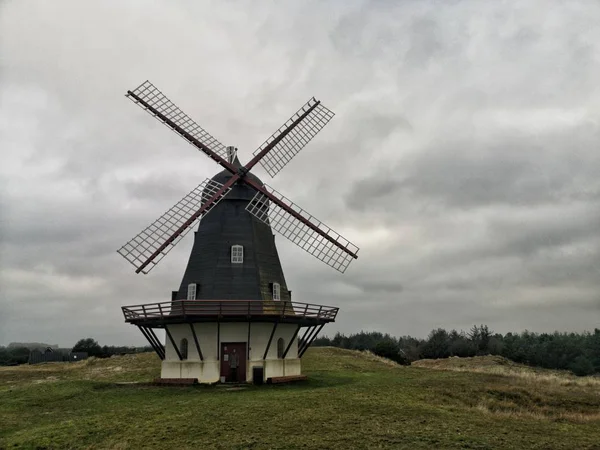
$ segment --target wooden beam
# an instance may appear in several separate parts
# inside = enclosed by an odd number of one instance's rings
[[[325,324],[322,324],[318,329],[317,331],[312,337],[309,342],[306,343],[301,352],[299,355],[299,358],[301,358],[308,348],[312,343],[315,339]]]
[[[133,98],[136,102],[140,104],[153,115],[158,118],[177,133],[208,156],[233,174],[237,173],[237,168],[230,163],[205,144],[197,139],[187,131],[181,127],[136,94],[130,90],[128,90],[126,96]],[[159,91],[163,96],[162,92]]]
[[[294,334],[289,343],[282,356],[282,359],[285,359],[287,354],[289,351],[293,343],[297,336],[300,329],[300,326],[298,326]]]
[[[247,361],[251,360],[250,359],[250,347],[251,329],[251,323],[249,320],[248,324],[248,328],[247,343]]]
[[[136,273],[140,272],[155,258],[166,248],[185,230],[206,210],[218,202],[221,196],[225,196],[228,192],[228,189],[235,184],[240,177],[239,173],[238,175],[234,175],[222,186],[191,216],[162,244],[136,269]]]
[[[193,336],[197,351],[199,355],[200,360],[203,361],[203,356],[199,343],[195,330],[194,325],[193,323],[189,323],[191,331]]]
[[[304,381],[308,379],[309,378],[305,375],[290,375],[292,376],[271,377],[267,378],[267,384],[275,384],[292,382],[299,381]]]
[[[296,219],[328,241],[354,258],[357,259],[357,254],[338,241],[298,212],[279,198],[258,182],[247,177],[242,179],[243,182],[260,192],[274,204],[278,206]],[[345,238],[344,241],[349,242]]]
[[[177,354],[180,361],[184,360],[183,359],[183,358],[180,351],[173,338],[167,326],[165,324],[165,330],[168,337],[172,344]]]
[[[299,353],[303,353],[303,352],[308,345],[312,342],[313,338],[320,330],[317,325],[315,325],[308,337],[303,343]]]
[[[145,327],[138,326],[139,329],[142,333],[161,360],[164,360],[164,356],[161,352],[159,347],[156,346],[156,344],[151,338],[147,332],[144,328]]]
[[[246,164],[245,169],[246,171],[250,171],[258,162],[294,129],[306,117],[322,102],[317,101],[312,106],[301,115],[270,143],[260,152],[253,157],[253,159]]]
[[[265,360],[267,355],[270,348],[271,343],[279,322],[275,322],[269,339],[265,352],[263,356],[263,360]]]
[[[316,325],[314,326],[308,326],[302,337],[299,341],[299,351],[304,344],[307,340],[307,335],[313,331],[314,331],[314,327],[316,327]]]
[[[154,332],[152,328],[146,328],[146,332],[153,338],[158,348],[160,349],[164,360],[165,354],[165,348],[158,338]]]
[[[220,321],[218,321],[217,324],[217,350],[216,354],[217,358],[217,361],[220,361]],[[220,371],[220,366],[219,368],[219,373]]]

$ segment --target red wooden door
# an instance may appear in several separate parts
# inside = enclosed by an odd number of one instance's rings
[[[226,382],[246,382],[246,343],[221,343],[221,360],[220,375],[225,378]]]

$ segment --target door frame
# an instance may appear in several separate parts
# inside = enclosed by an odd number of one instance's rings
[[[220,349],[219,371],[220,377],[223,376],[227,377],[228,372],[229,367],[224,358],[225,352],[224,347],[228,345],[241,346],[243,347],[239,353],[240,363],[238,369],[238,382],[246,382],[247,378],[247,356],[248,346],[247,342],[240,341],[236,342],[221,342]],[[228,381],[226,377],[226,383]]]

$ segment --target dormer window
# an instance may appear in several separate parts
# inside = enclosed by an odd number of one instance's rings
[[[272,293],[273,297],[273,300],[278,301],[280,301],[280,284],[278,283],[273,283],[273,289]]]
[[[235,245],[231,246],[231,263],[238,264],[244,263],[243,262],[243,246],[241,245]]]
[[[195,283],[191,283],[188,285],[187,296],[187,300],[196,300],[197,290],[197,284]]]

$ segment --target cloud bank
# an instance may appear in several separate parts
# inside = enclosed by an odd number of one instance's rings
[[[295,300],[340,306],[339,320],[324,332],[371,330],[422,336],[434,327],[465,328],[484,322],[494,330],[579,331],[597,326],[600,309],[600,89],[596,80],[600,69],[600,5],[593,1],[571,1],[491,2],[462,1],[239,3],[234,7],[222,2],[104,2],[92,5],[79,2],[3,2],[0,15],[0,341],[44,341],[69,346],[82,337],[93,336],[103,344],[143,344],[143,336],[122,320],[120,305],[167,300],[179,284],[191,246],[190,235],[148,276],[137,275],[115,250],[219,167],[126,100],[123,94],[148,78],[225,145],[238,145],[242,161],[313,94],[337,114],[333,121],[272,181],[260,168],[256,174],[362,248],[358,258],[342,276],[280,237],[276,238],[287,279]]]

